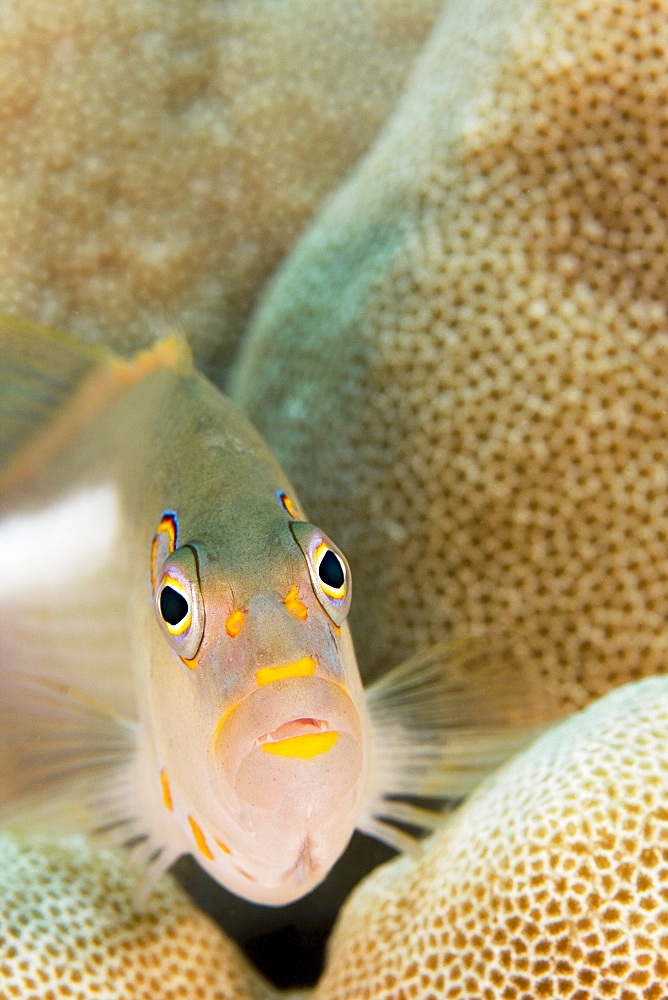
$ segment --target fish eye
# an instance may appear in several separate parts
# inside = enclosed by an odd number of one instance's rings
[[[295,540],[305,556],[313,588],[318,601],[336,625],[340,626],[347,616],[351,598],[351,578],[349,566],[343,554],[325,534],[314,526],[306,522],[291,522],[290,528]]]
[[[314,554],[316,571],[322,588],[329,596],[339,599],[345,596],[345,588],[346,574],[345,565],[333,549],[323,542],[316,549]]]
[[[176,581],[167,578],[162,587],[159,601],[161,615],[170,632],[178,634],[188,627],[191,614],[189,601]]]
[[[169,554],[158,576],[158,581],[155,590],[154,604],[157,619],[170,646],[184,661],[192,660],[195,656],[202,640],[204,628],[204,607],[200,588],[196,555],[193,549],[186,545]]]

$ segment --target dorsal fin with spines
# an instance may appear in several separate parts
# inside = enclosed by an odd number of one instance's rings
[[[183,372],[192,367],[192,357],[184,336],[171,331],[165,338],[129,359],[120,357],[104,347],[86,344],[58,331],[10,316],[0,316],[0,494],[15,486],[44,463],[88,420],[107,405],[129,385],[137,381],[158,367]]]

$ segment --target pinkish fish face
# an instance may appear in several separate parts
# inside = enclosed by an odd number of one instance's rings
[[[202,541],[177,546],[177,529],[166,514],[154,546],[154,604],[156,617],[171,650],[181,662],[175,672],[161,661],[153,669],[152,713],[163,784],[167,782],[169,808],[197,860],[223,885],[248,899],[274,906],[298,899],[322,881],[345,848],[358,821],[367,786],[370,732],[361,682],[345,618],[350,604],[350,570],[341,552],[318,528],[297,519],[284,503],[280,520],[254,564],[251,546],[246,546],[244,570],[221,572],[219,558]]]
[[[211,744],[209,765],[212,786],[220,790],[228,811],[236,816],[239,828],[236,840],[238,857],[244,856],[243,871],[255,875],[251,898],[274,905],[289,902],[309,891],[323,879],[347,845],[358,817],[365,760],[362,721],[349,695],[339,686],[324,678],[296,676],[273,680],[248,696],[221,720]]]

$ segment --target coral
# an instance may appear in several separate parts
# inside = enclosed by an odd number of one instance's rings
[[[526,1000],[534,998],[661,1000],[668,991],[668,677],[651,677],[619,689],[550,730],[495,774],[436,832],[415,859],[404,855],[377,870],[351,894],[331,938],[326,970],[308,1000],[457,1000]],[[132,913],[129,900],[136,881],[117,851],[95,847],[83,837],[56,839],[0,834],[0,995],[8,1000],[87,1000],[94,995],[110,1000],[156,1000],[197,997],[203,1000],[279,1000],[221,933],[189,903],[170,877],[163,878],[142,916]]]
[[[231,351],[260,284],[276,264],[326,192],[340,180],[367,146],[395,101],[407,69],[435,15],[439,0],[413,0],[410,11],[386,0],[361,5],[353,0],[283,0],[279,4],[258,0],[185,0],[166,4],[160,0],[7,0],[0,8],[0,310],[47,322],[87,339],[99,338],[123,350],[141,346],[168,322],[179,321],[190,334],[200,364],[220,367]]]
[[[354,584],[352,623],[363,672],[371,678],[417,648],[456,635],[508,629],[558,709],[580,707],[614,685],[665,669],[668,613],[667,335],[665,274],[668,267],[668,4],[665,0],[476,2],[447,4],[402,100],[372,149],[297,244],[256,313],[232,389],[289,473],[309,514],[342,546],[352,565]]]
[[[266,1000],[274,994],[249,967],[238,951],[213,924],[192,905],[170,877],[163,878],[140,916],[131,910],[131,896],[136,880],[117,851],[95,847],[83,837],[55,838],[16,836],[5,832],[0,833],[0,995],[6,1000],[86,1000],[97,997],[107,1000],[173,1000],[198,997],[202,1000]]]
[[[467,1000],[525,1000],[542,998],[660,1000],[668,994],[668,678],[654,677],[621,688],[550,731],[482,786],[434,839],[418,863],[404,857],[374,872],[353,894],[343,911],[331,942],[327,969],[312,1000],[432,1000],[437,997]]]

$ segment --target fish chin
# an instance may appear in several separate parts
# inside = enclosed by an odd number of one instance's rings
[[[237,844],[239,862],[223,873],[210,868],[211,874],[225,885],[229,890],[250,901],[269,906],[283,906],[295,901],[308,894],[322,882],[347,846],[354,824],[352,816],[337,812],[335,829],[324,828],[318,823],[305,835],[293,817],[273,815],[269,823],[263,822],[259,837],[254,836]],[[252,845],[252,858],[243,848]]]
[[[239,826],[239,864],[250,877],[239,887],[229,886],[247,898],[268,905],[282,905],[304,896],[323,880],[348,843],[357,822],[364,791],[366,768],[365,749],[360,718],[350,697],[339,686],[321,678],[290,678],[270,684],[247,697],[228,714],[213,739],[209,761],[211,784],[227,804]]]

